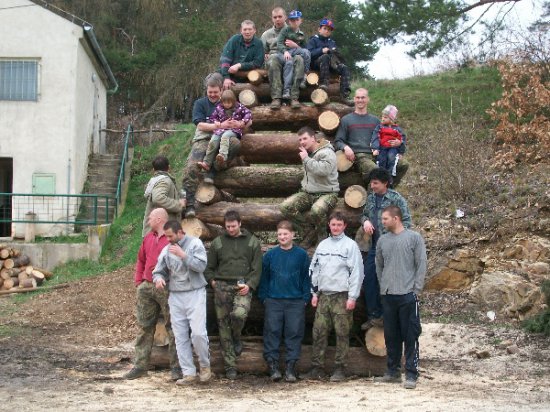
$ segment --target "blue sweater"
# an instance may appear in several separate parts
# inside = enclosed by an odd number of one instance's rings
[[[264,255],[262,272],[258,294],[259,299],[263,302],[266,298],[279,299],[303,299],[306,303],[309,302],[311,297],[310,292],[309,266],[310,260],[305,250],[300,247],[294,245],[290,250],[283,250],[278,246],[270,250]]]

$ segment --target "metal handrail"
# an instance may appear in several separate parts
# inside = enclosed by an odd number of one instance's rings
[[[122,186],[125,180],[125,174],[126,164],[128,161],[128,156],[129,142],[131,137],[132,147],[134,144],[134,136],[133,127],[131,124],[127,126],[126,132],[123,153],[117,184],[116,197],[115,195],[116,200],[115,215],[118,216],[118,206],[122,200]]]

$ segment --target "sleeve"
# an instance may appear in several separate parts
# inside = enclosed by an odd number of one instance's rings
[[[252,258],[250,265],[251,270],[247,275],[246,280],[247,285],[254,290],[256,290],[259,283],[262,270],[262,255],[260,241],[256,238],[254,236]]]
[[[205,271],[207,263],[207,256],[206,251],[202,242],[198,239],[194,239],[187,254],[186,261],[189,268],[196,272],[202,273]]]
[[[403,217],[402,222],[405,228],[409,229],[412,225],[412,220],[410,210],[409,210],[407,202],[402,195],[399,194],[398,198],[396,200],[396,205],[400,208]]]
[[[302,288],[303,298],[306,303],[310,302],[311,298],[311,283],[309,273],[310,261],[309,257],[304,250],[302,266],[300,273],[302,280]]]
[[[406,139],[406,135],[404,131],[399,127],[397,125],[396,129],[401,135],[402,143],[399,147],[398,149],[398,153],[401,154],[405,154],[406,150],[406,146],[407,142]]]
[[[370,221],[370,204],[372,201],[371,196],[369,193],[367,196],[367,199],[364,207],[363,210],[361,218],[361,224],[364,224],[366,220]],[[372,220],[371,223],[373,223]]]
[[[220,71],[224,79],[231,77],[228,71],[229,67],[233,64],[235,49],[234,51],[236,41],[235,40],[236,36],[232,36],[225,45],[222,52],[220,59]]]
[[[212,243],[208,251],[207,258],[207,264],[204,273],[206,280],[209,282],[215,278],[217,272],[218,262],[218,254],[217,252],[221,241],[218,236]]]
[[[206,122],[209,115],[204,109],[204,107],[201,103],[201,99],[197,99],[194,103],[193,105],[192,116],[192,120],[195,125],[197,125],[202,122]]]
[[[174,199],[168,196],[169,186],[168,177],[158,181],[153,188],[151,196],[152,203],[157,207],[161,207],[165,209],[168,213],[177,213],[182,211],[182,207],[177,199]]]
[[[254,45],[252,46],[250,51],[252,55],[252,60],[248,60],[241,63],[241,70],[247,71],[263,67],[264,61],[265,55],[264,57],[263,46],[261,40],[254,36]]]
[[[336,150],[344,150],[344,148],[347,144],[347,138],[348,140],[347,131],[347,121],[345,117],[345,115],[341,120],[340,126],[339,126],[335,137],[334,144]]]
[[[165,257],[167,253],[168,246],[163,248],[160,254],[155,267],[152,273],[153,282],[156,282],[160,277],[166,282],[168,282],[169,276],[169,271],[167,270],[167,266],[165,261]]]
[[[315,175],[320,176],[327,176],[333,173],[336,163],[336,157],[333,151],[331,149],[331,153],[321,153],[318,155],[318,159],[307,157],[303,160],[304,168]]]
[[[380,124],[378,124],[373,131],[371,139],[370,144],[371,149],[375,150],[379,150],[380,148],[380,142],[379,138]]]
[[[416,246],[414,251],[415,257],[415,271],[414,291],[417,295],[421,292],[424,286],[425,277],[427,269],[427,257],[425,243],[421,235],[417,233],[417,239]]]
[[[143,281],[144,277],[143,275],[144,273],[146,259],[145,252],[145,246],[143,241],[138,252],[137,260],[136,265],[134,277],[134,284],[137,286]]]
[[[286,47],[284,43],[286,39],[286,35],[288,31],[288,27],[284,27],[280,32],[277,38],[277,52],[282,53],[286,50]]]
[[[262,304],[267,297],[269,289],[269,285],[271,274],[270,264],[272,252],[268,251],[263,257],[262,264],[262,271],[259,285],[258,290],[258,297]]]
[[[311,60],[313,61],[318,58],[323,54],[322,49],[324,47],[320,47],[320,45],[318,41],[317,43],[317,38],[314,34],[314,36],[310,37],[306,45],[306,50],[307,48],[310,52],[311,56]]]
[[[239,103],[241,110],[242,114],[242,118],[241,118],[245,123],[249,123],[252,119],[252,112],[245,106],[240,103]]]
[[[377,243],[376,247],[375,262],[376,268],[376,272],[379,284],[380,284],[384,268],[384,260],[382,250],[383,240],[384,239],[380,238]]]
[[[348,299],[356,301],[359,296],[361,288],[363,282],[364,274],[364,268],[360,250],[357,244],[351,239],[351,252],[347,262],[350,273],[348,280]]]
[[[221,118],[221,113],[223,113],[223,111],[218,109],[218,105],[217,105],[213,112],[209,115],[208,119],[210,123],[215,123],[216,121],[221,122],[224,120],[226,120]]]
[[[269,46],[267,43],[267,39],[268,31],[266,31],[261,35],[260,40],[261,40],[264,52],[264,54],[268,54],[269,52]]]
[[[319,263],[317,255],[317,251],[316,251],[313,256],[311,260],[311,262],[309,266],[309,275],[311,286],[311,293],[316,294],[317,294],[318,290]]]

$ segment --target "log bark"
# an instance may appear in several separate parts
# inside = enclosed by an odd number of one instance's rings
[[[385,358],[387,355],[386,345],[385,344],[384,331],[383,327],[375,326],[367,330],[365,334],[365,345],[368,352],[374,356],[379,357]]]
[[[253,85],[249,83],[237,83],[230,88],[238,97],[243,90],[250,90],[255,93],[260,103],[271,103],[271,92],[269,83],[264,83],[257,85]],[[306,102],[310,101],[311,95],[316,88],[316,86],[312,86],[305,89],[300,89],[299,101]],[[335,83],[336,84],[330,84],[328,88],[327,93],[330,99],[337,100],[340,96],[339,84]]]
[[[233,202],[238,203],[238,199],[234,196],[227,192],[220,190],[213,185],[209,184],[201,183],[198,187],[195,195],[195,199],[201,203],[207,205],[215,203],[222,201]]]
[[[240,70],[233,74],[234,77],[241,79],[246,80],[249,82],[255,82],[257,78],[259,78],[263,80],[261,81],[267,80],[268,76],[268,74],[267,70],[263,69],[255,69],[247,71]],[[239,84],[247,84],[245,83],[236,83]]]
[[[267,78],[267,72],[266,70],[262,70],[256,69],[257,70],[252,70],[248,72],[247,78],[250,84],[257,85],[263,83]]]
[[[35,288],[37,287],[37,283],[36,279],[32,278],[28,278],[21,281],[20,280],[19,287],[22,288],[27,288],[25,289],[31,288]]]
[[[346,155],[345,155],[344,151],[340,150],[336,151],[337,162],[337,166],[338,172],[345,172],[349,170],[353,165],[353,162],[347,159]]]
[[[29,265],[25,267],[24,266],[24,270],[26,274],[30,276],[30,274],[31,276],[34,269],[33,266]]]
[[[32,273],[32,277],[36,282],[39,285],[41,285],[45,279],[45,275],[41,272],[37,270],[33,270]]]
[[[247,163],[251,164],[255,163],[266,164],[276,163],[277,164],[298,164],[302,161],[299,156],[299,145],[298,136],[294,133],[268,133],[264,134],[244,134],[241,140],[241,144],[240,155],[244,158]]]
[[[29,275],[27,275],[26,271],[21,271],[17,276],[18,280],[19,278],[20,283],[21,281],[29,278]]]
[[[344,196],[344,201],[349,207],[354,208],[362,208],[366,204],[367,198],[367,190],[361,185],[352,185],[346,189]]]
[[[246,90],[241,91],[238,95],[238,99],[240,103],[249,108],[256,107],[259,103],[258,99],[254,91],[246,89]]]
[[[323,106],[329,103],[330,101],[328,94],[325,90],[321,89],[316,89],[312,92],[311,97],[311,101],[317,106]]]
[[[336,113],[330,110],[327,110],[320,114],[318,118],[318,123],[320,130],[326,134],[331,135],[335,134],[337,130],[340,123],[340,116]]]
[[[28,265],[30,263],[30,259],[28,256],[24,255],[20,255],[20,256],[7,259],[4,262],[4,266],[9,269],[13,268],[14,267],[19,267]]]

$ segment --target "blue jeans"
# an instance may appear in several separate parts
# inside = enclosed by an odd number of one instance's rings
[[[388,171],[392,176],[396,176],[396,157],[398,153],[398,148],[381,148],[377,157],[377,162],[379,167],[384,169]]]
[[[301,346],[304,335],[305,319],[305,301],[301,299],[278,299],[266,298],[264,304],[265,308],[263,338],[264,336],[264,351],[263,356],[266,361],[279,361],[279,350],[281,341],[284,334],[284,339],[286,354],[286,362],[299,360],[301,352]]]
[[[372,246],[367,253],[363,252],[364,270],[363,290],[364,290],[365,303],[367,310],[367,317],[369,320],[382,317],[383,313],[383,309],[380,296],[380,289],[377,275],[375,262],[376,248],[376,242],[373,236]]]
[[[418,340],[421,330],[418,302],[416,295],[412,292],[405,295],[383,295],[382,300],[384,311],[384,334],[387,351],[387,368],[389,373],[393,375],[400,373],[403,350],[403,345],[405,350],[405,361],[406,377],[416,380],[418,376],[419,347]]]

